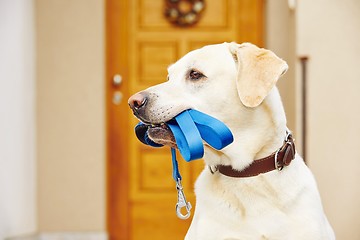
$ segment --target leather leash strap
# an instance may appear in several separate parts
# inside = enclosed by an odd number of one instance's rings
[[[241,171],[236,170],[229,166],[220,165],[215,168],[222,174],[229,177],[239,178],[256,176],[260,174],[266,173],[277,169],[277,170],[281,171],[285,166],[288,166],[295,157],[295,146],[294,141],[292,135],[288,133],[283,145],[280,149],[271,155],[267,157],[260,159],[255,160],[254,162],[245,169]]]

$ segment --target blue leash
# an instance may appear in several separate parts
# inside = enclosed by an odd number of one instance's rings
[[[186,161],[190,161],[202,158],[204,154],[203,140],[216,150],[220,150],[233,142],[233,135],[227,126],[220,121],[204,113],[193,109],[189,109],[179,114],[172,120],[166,123],[174,135],[179,152]],[[178,201],[176,205],[176,212],[178,217],[182,219],[187,219],[190,215],[191,204],[186,199],[181,182],[182,178],[179,171],[176,155],[176,149],[171,148],[173,171],[173,177],[176,183],[176,187],[178,194]],[[148,136],[147,130],[150,127],[140,122],[135,128],[136,136],[143,143],[155,147],[162,147],[163,145],[153,142]],[[182,215],[181,210],[185,206],[187,213]]]

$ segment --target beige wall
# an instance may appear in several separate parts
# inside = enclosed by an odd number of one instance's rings
[[[317,1],[305,0],[297,1],[295,10],[289,10],[288,0],[268,0],[266,4],[266,42],[267,48],[271,49],[288,62],[290,68],[288,73],[280,80],[278,84],[284,103],[290,129],[294,130],[297,141],[297,147],[302,153],[301,138],[301,85],[299,56],[309,56],[308,69],[308,141],[307,146],[308,152],[307,161],[317,180],[325,210],[339,240],[360,239],[360,210],[358,206],[360,201],[360,187],[356,187],[360,180],[360,142],[356,139],[360,132],[360,71],[358,57],[360,53],[360,0],[332,1],[321,0]]]
[[[36,0],[37,56],[37,115],[38,155],[38,222],[40,231],[101,231],[105,229],[105,129],[104,78],[105,70],[104,56],[105,52],[104,43],[104,1],[94,0]]]
[[[339,240],[360,239],[360,186],[360,143],[359,139],[360,131],[360,65],[359,61],[360,51],[360,0],[329,1],[325,0],[314,1],[310,0],[300,0],[297,6],[297,33],[298,55],[309,55],[308,74],[308,100],[309,104],[308,117],[309,131],[308,150],[308,159],[309,165],[316,177],[326,212]]]
[[[282,98],[287,118],[288,127],[294,134],[296,136],[298,135],[296,127],[296,106],[295,75],[295,61],[296,57],[295,38],[295,12],[289,9],[288,0],[269,0],[265,2],[265,23],[266,31],[265,38],[266,48],[267,48],[273,51],[287,62],[289,66],[287,73],[281,78],[277,84]]]

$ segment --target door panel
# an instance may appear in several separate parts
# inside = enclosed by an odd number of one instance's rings
[[[262,46],[263,1],[259,0],[218,0],[206,1],[206,10],[197,25],[189,27],[180,27],[170,24],[163,15],[165,5],[165,1],[143,0],[107,0],[107,110],[108,122],[108,227],[110,238],[115,240],[122,239],[183,239],[192,219],[184,220],[178,219],[175,214],[176,193],[175,184],[172,178],[171,153],[168,148],[153,148],[143,145],[136,139],[133,129],[139,120],[134,118],[126,103],[128,97],[136,92],[167,80],[167,67],[189,51],[210,44],[228,41],[235,41],[240,42],[249,41]],[[193,193],[194,183],[200,171],[204,168],[203,160],[187,163],[179,158],[180,169],[183,177],[183,185],[188,199],[195,207],[195,197]],[[114,74],[122,74],[123,82],[119,87],[111,83],[111,79]],[[120,91],[123,95],[123,100],[117,106],[112,102],[113,94]]]
[[[141,41],[141,39],[136,47],[138,59],[134,60],[138,62],[137,66],[138,68],[135,74],[137,74],[139,78],[137,84],[142,84],[146,86],[157,84],[160,82],[162,82],[167,75],[167,68],[169,64],[177,60],[179,56],[179,50],[176,41]]]

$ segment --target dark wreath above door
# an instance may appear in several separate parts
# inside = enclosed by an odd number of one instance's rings
[[[165,0],[165,11],[164,13],[167,20],[171,23],[177,26],[184,27],[192,26],[196,24],[200,20],[201,16],[205,9],[205,0]]]

